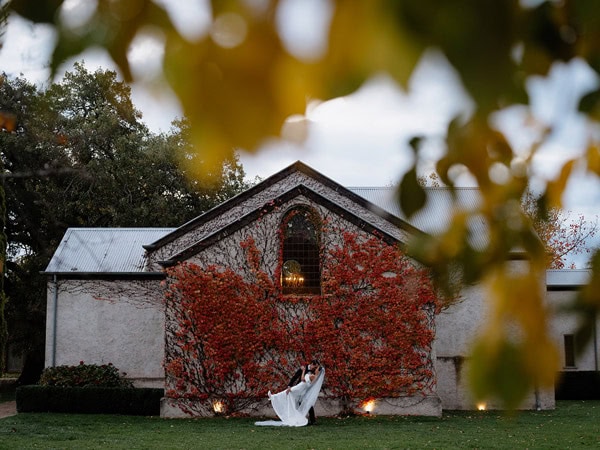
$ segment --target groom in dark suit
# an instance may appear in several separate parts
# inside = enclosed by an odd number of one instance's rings
[[[289,392],[292,387],[302,380],[303,373],[304,371],[304,375],[308,373],[312,373],[318,368],[319,364],[318,360],[313,360],[308,364],[301,367],[296,371],[290,380],[287,387],[286,391]],[[314,409],[312,406],[309,410],[309,414],[308,425],[316,425],[316,419]]]

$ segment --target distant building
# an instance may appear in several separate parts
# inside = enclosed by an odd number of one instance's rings
[[[549,304],[555,311],[551,325],[552,333],[561,351],[562,361],[562,369],[557,377],[556,398],[560,400],[564,399],[573,400],[584,399],[595,400],[600,399],[599,351],[598,322],[597,317],[589,323],[587,341],[585,336],[577,333],[583,323],[584,317],[577,315],[568,309],[580,290],[582,286],[586,285],[590,277],[590,270],[548,270],[546,280],[546,297]]]

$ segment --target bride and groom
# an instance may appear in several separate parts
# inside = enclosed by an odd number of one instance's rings
[[[315,423],[314,407],[323,383],[325,372],[324,368],[320,366],[318,361],[314,360],[309,364],[304,366],[297,370],[285,390],[275,394],[268,393],[271,404],[280,421],[271,421],[256,422],[256,425],[265,426],[301,426],[310,425]]]

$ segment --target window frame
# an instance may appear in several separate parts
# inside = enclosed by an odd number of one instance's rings
[[[280,225],[280,278],[279,283],[283,296],[295,296],[299,297],[321,295],[322,289],[321,226],[321,219],[319,215],[312,207],[305,205],[294,205],[284,212]],[[291,286],[286,284],[285,264],[290,261],[293,268],[296,262],[300,267],[299,275],[302,279],[303,286]],[[312,230],[306,227],[305,235],[313,235],[312,241],[303,242],[302,233],[287,234],[295,218],[302,214],[302,220],[310,223]]]
[[[575,335],[571,334],[564,334],[563,337],[564,362],[564,368],[576,368],[576,346]]]

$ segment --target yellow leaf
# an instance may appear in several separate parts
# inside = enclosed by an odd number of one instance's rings
[[[345,1],[336,1],[334,14],[330,28],[328,53],[322,63],[322,74],[328,81],[329,93],[333,96],[345,95],[357,89],[362,82],[374,74],[385,72],[393,77],[402,85],[406,84],[419,57],[421,48],[415,48],[415,41],[404,34],[402,28],[395,20],[395,12],[390,3],[382,0],[358,1],[353,0]]]
[[[254,152],[267,138],[278,136],[286,119],[294,114],[304,114],[308,98],[321,95],[318,85],[313,80],[315,67],[295,60],[284,50],[271,22],[258,21],[241,13],[238,18],[246,24],[244,39],[232,47],[226,46],[209,36],[195,43],[188,42],[177,35],[168,36],[165,60],[165,70],[168,80],[181,101],[184,113],[189,120],[195,137],[196,151],[200,156],[200,160],[218,162],[239,147]]]
[[[14,131],[16,127],[16,117],[14,114],[3,111],[0,111],[0,129],[10,132]]]
[[[586,157],[587,157],[587,162],[588,170],[597,174],[600,175],[600,149],[596,143],[588,145]]]
[[[508,410],[516,410],[531,388],[531,383],[527,375],[522,354],[519,348],[509,341],[502,338],[502,340],[481,340],[474,347],[468,367],[469,383],[477,401],[493,399],[501,400]]]
[[[489,316],[485,327],[473,348],[473,357],[469,371],[471,385],[478,398],[497,397],[504,401],[508,409],[518,407],[532,387],[547,388],[553,387],[555,374],[559,367],[558,352],[548,333],[548,317],[543,298],[543,268],[534,267],[531,271],[516,268],[510,269],[508,265],[499,267],[488,272],[485,282],[490,304]]]
[[[547,186],[546,190],[549,206],[560,208],[562,205],[562,195],[565,190],[567,182],[569,181],[574,165],[577,161],[575,158],[565,163],[561,169],[559,176],[554,180],[550,181]]]

